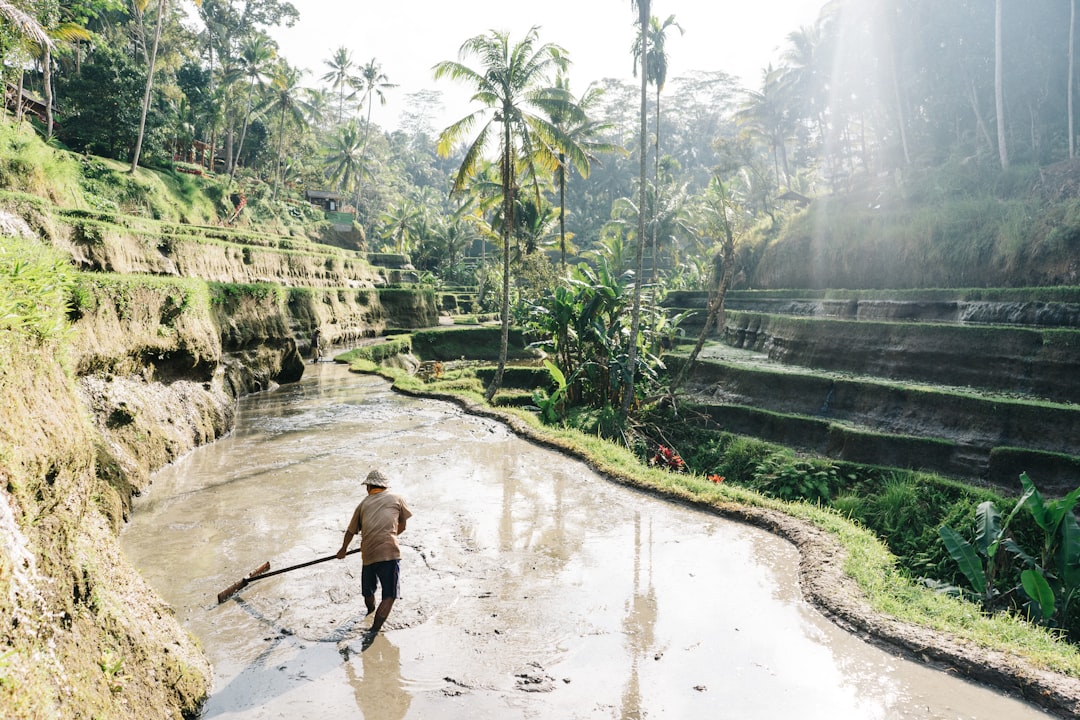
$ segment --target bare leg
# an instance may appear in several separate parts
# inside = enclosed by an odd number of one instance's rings
[[[376,611],[371,628],[365,634],[360,649],[365,650],[371,646],[386,620],[394,604],[395,598],[383,598],[380,603]]]
[[[366,608],[366,614],[370,614],[375,611],[376,607],[375,605],[374,594],[369,595],[363,595]]]
[[[386,620],[395,602],[395,598],[383,598],[375,612],[375,616],[371,630],[373,634],[378,632]]]

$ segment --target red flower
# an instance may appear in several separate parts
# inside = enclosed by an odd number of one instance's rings
[[[711,474],[707,476],[708,480],[714,483],[721,483],[725,481],[725,477],[721,475],[715,474]]]
[[[681,471],[685,471],[685,463],[681,457],[672,449],[662,445],[658,446],[656,454],[650,460],[650,465],[664,467],[670,470]]]

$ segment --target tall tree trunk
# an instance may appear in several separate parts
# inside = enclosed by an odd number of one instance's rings
[[[722,332],[724,324],[724,303],[734,275],[734,239],[730,236],[725,242],[721,252],[716,258],[720,267],[714,267],[714,277],[719,278],[715,288],[712,292],[708,303],[707,316],[694,347],[686,362],[676,375],[669,390],[674,393],[682,386],[697,360],[708,336],[715,324],[717,332]]]
[[[275,174],[275,181],[272,196],[273,201],[277,199],[282,166],[283,141],[285,114],[284,105],[281,110],[279,122],[279,133]]]
[[[1068,53],[1067,87],[1068,141],[1069,158],[1073,159],[1075,154],[1074,110],[1073,106],[1074,98],[1074,59],[1075,37],[1076,5],[1076,0],[1070,0],[1069,40]]]
[[[235,150],[235,156],[231,161],[230,173],[226,189],[230,189],[235,176],[238,163],[245,139],[252,110],[253,100],[252,95],[254,83],[254,77],[249,83],[247,108],[244,119],[238,145]]]
[[[213,48],[212,31],[208,23],[207,27],[208,45],[208,59],[209,63],[207,93],[207,97],[212,99],[214,97],[213,74],[214,65],[213,60],[214,55]],[[210,126],[210,157],[208,169],[211,173],[216,172],[216,157],[217,123],[212,118],[215,116],[211,113],[209,122]]]
[[[167,0],[160,0],[158,8],[158,15],[152,48],[148,61],[148,68],[141,114],[140,124],[136,142],[133,152],[130,172],[135,173],[138,167],[145,131],[146,120],[151,97],[153,78],[159,44],[164,20],[167,10]]]
[[[697,360],[709,333],[715,324],[717,331],[722,333],[725,321],[724,314],[724,304],[734,276],[735,244],[734,230],[727,216],[727,192],[721,184],[721,215],[724,234],[721,250],[714,259],[713,278],[716,282],[715,290],[711,292],[708,304],[707,316],[695,345],[683,367],[677,372],[670,387],[672,395],[682,386]]]
[[[660,102],[661,88],[657,82],[656,99],[654,149],[654,191],[653,196],[654,204],[652,216],[651,249],[651,265],[650,282],[655,285],[657,268],[657,251],[658,219],[660,207],[660,186],[659,177],[660,155],[660,121],[661,117]]]
[[[623,417],[628,415],[635,393],[635,372],[638,354],[637,350],[641,313],[642,279],[644,244],[646,240],[645,229],[647,166],[647,85],[648,80],[647,63],[647,31],[650,15],[650,0],[638,0],[641,73],[639,152],[639,196],[637,241],[635,253],[635,271],[630,333],[623,395],[621,403],[621,413]]]
[[[567,170],[565,153],[559,152],[559,193],[560,213],[559,217],[560,233],[560,269],[565,276],[566,268],[566,242],[565,219],[565,206],[566,176]]]
[[[995,5],[995,96],[997,120],[997,129],[998,151],[1001,168],[1005,171],[1009,166],[1009,161],[1006,143],[1005,110],[1003,79],[1003,0],[996,0]]]
[[[46,119],[46,139],[51,140],[53,133],[53,100],[51,67],[52,57],[50,48],[46,45],[43,49],[43,78]]]
[[[368,144],[371,122],[370,124],[371,112],[371,93],[369,92],[367,98],[367,117],[365,127],[364,141],[361,149],[360,162],[360,169],[356,197],[355,219],[359,220],[359,207],[363,185],[366,162],[366,151]]]
[[[890,41],[889,45],[888,54],[892,77],[894,101],[896,105],[897,119],[905,165],[911,165],[910,151],[907,134],[906,117],[900,83],[894,43]]]
[[[19,67],[18,76],[18,81],[16,95],[16,101],[17,105],[16,114],[16,123],[20,123],[23,119],[24,111],[23,97],[25,73],[21,67]]]
[[[510,271],[510,245],[514,222],[514,177],[512,159],[512,141],[510,120],[511,108],[503,107],[503,141],[501,174],[503,187],[503,225],[501,232],[503,241],[502,286],[502,297],[500,305],[501,327],[499,357],[495,374],[485,393],[485,399],[489,404],[501,386],[508,353]]]
[[[225,145],[224,152],[225,150],[226,171],[231,173],[233,161],[233,149],[235,142],[235,119],[231,117],[226,120],[228,126],[226,129]]]
[[[978,96],[976,87],[973,80],[970,84],[970,90],[969,97],[975,117],[978,134],[982,136],[988,147],[992,148],[994,143],[982,114],[978,101]]]

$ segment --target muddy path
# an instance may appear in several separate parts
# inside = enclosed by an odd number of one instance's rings
[[[758,529],[607,483],[581,463],[517,438],[496,421],[470,416],[449,403],[399,396],[379,378],[353,375],[328,363],[310,369],[303,382],[242,400],[237,431],[158,473],[121,539],[126,553],[201,642],[215,667],[215,686],[203,718],[468,718],[472,720],[598,718],[880,719],[891,718],[1048,718],[1029,704],[892,655],[840,629],[807,604],[799,594],[796,550],[787,542]],[[335,553],[352,509],[363,495],[359,480],[374,466],[384,470],[415,513],[403,535],[402,594],[383,633],[365,650],[359,555],[256,582],[220,606],[215,595],[265,560],[279,568]]]

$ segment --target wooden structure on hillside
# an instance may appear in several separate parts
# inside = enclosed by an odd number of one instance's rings
[[[210,149],[210,143],[198,140],[191,140],[190,143],[178,143],[176,147],[176,151],[173,157],[174,161],[191,163],[199,165],[204,168],[208,167],[208,153]]]
[[[312,204],[317,206],[328,212],[337,212],[341,206],[341,197],[340,193],[334,191],[316,190],[305,190],[305,199]]]
[[[8,81],[5,85],[5,107],[13,114],[18,115],[20,103],[22,108],[22,113],[32,115],[43,123],[47,122],[46,103],[24,88],[21,88],[21,97],[19,87]],[[54,107],[53,111],[54,117],[57,111]]]

